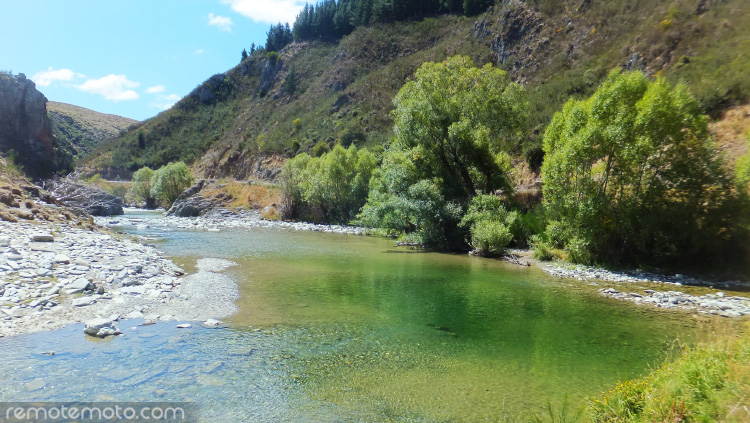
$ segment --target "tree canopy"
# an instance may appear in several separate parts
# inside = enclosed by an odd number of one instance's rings
[[[417,70],[414,80],[404,85],[394,100],[395,136],[381,167],[376,173],[369,198],[361,216],[364,223],[413,234],[414,240],[439,246],[463,244],[463,237],[456,227],[469,200],[479,193],[493,194],[498,189],[508,193],[512,190],[508,175],[511,160],[505,151],[520,136],[525,122],[527,104],[523,88],[509,80],[504,72],[489,65],[477,69],[469,58],[457,56],[440,63],[425,63]]]
[[[736,234],[739,207],[731,178],[710,140],[706,119],[684,85],[672,86],[660,77],[652,81],[642,73],[614,70],[590,99],[579,101],[570,100],[555,116],[545,132],[543,144],[546,156],[542,169],[544,201],[550,220],[548,236],[567,248],[575,261],[613,261],[670,265],[717,251]]]

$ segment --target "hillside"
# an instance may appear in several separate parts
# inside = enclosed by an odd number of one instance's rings
[[[664,76],[671,82],[686,82],[709,115],[719,117],[730,107],[746,103],[750,93],[750,81],[746,77],[750,67],[750,6],[743,0],[687,0],[642,2],[638,0],[511,1],[497,5],[475,18],[447,15],[420,20],[360,27],[337,42],[312,41],[287,45],[278,56],[257,51],[227,73],[214,75],[175,106],[95,150],[82,164],[91,172],[107,170],[124,175],[145,165],[156,167],[175,159],[189,162],[197,174],[208,177],[271,178],[276,174],[267,162],[277,163],[322,141],[329,144],[357,142],[373,147],[375,151],[392,135],[392,98],[424,61],[441,61],[456,54],[470,56],[478,66],[489,62],[507,71],[513,80],[525,86],[530,95],[531,112],[527,139],[510,152],[535,168],[541,159],[540,136],[552,114],[570,98],[588,97],[613,67],[644,70],[647,74]]]
[[[52,130],[62,148],[74,157],[79,157],[88,153],[99,144],[108,139],[118,136],[120,132],[137,123],[139,121],[115,115],[101,113],[85,108],[64,103],[47,102],[47,113],[52,123]]]

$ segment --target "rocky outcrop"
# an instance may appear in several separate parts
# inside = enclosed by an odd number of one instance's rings
[[[0,152],[12,158],[17,164],[22,166],[27,175],[34,178],[47,178],[60,171],[69,171],[72,166],[71,156],[61,150],[52,132],[51,123],[48,117],[46,108],[47,100],[45,96],[37,90],[33,81],[27,79],[24,74],[13,76],[6,73],[0,73]]]
[[[283,64],[280,58],[268,58],[261,72],[259,85],[256,91],[256,95],[262,97],[266,95],[271,89],[275,85],[276,77],[283,67]]]
[[[186,190],[180,195],[167,212],[167,216],[188,217],[195,217],[200,216],[213,209],[215,205],[212,201],[199,194],[205,185],[207,181],[203,179],[198,181],[191,187]]]
[[[122,215],[124,212],[122,206],[122,199],[106,192],[93,185],[85,184],[69,177],[49,181],[45,186],[55,200],[70,207],[84,210],[89,214],[93,216],[103,216]]]

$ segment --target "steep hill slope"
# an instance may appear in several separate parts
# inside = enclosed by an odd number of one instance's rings
[[[118,136],[120,132],[140,122],[135,120],[115,115],[101,113],[85,108],[64,103],[53,102],[49,101],[47,105],[47,112],[52,124],[52,129],[61,147],[74,157],[79,157],[86,154],[99,144],[108,139]]]
[[[671,82],[685,81],[709,114],[720,116],[728,107],[748,101],[750,89],[750,39],[750,4],[743,0],[602,0],[530,1],[507,0],[474,19],[448,15],[416,21],[360,27],[336,43],[315,42],[290,44],[277,55],[254,54],[230,71],[212,77],[172,108],[95,150],[83,164],[90,170],[114,169],[123,174],[145,165],[156,167],[173,160],[186,160],[202,177],[269,178],[275,173],[265,167],[300,151],[310,151],[315,143],[359,142],[377,149],[391,134],[392,97],[424,61],[440,61],[457,54],[470,56],[478,66],[490,62],[505,70],[528,90],[532,108],[527,139],[511,153],[526,157],[531,166],[539,164],[539,138],[552,114],[568,99],[590,95],[611,68],[624,67],[666,76]]]

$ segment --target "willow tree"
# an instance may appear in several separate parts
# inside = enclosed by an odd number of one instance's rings
[[[672,86],[662,78],[651,79],[639,72],[613,71],[598,90],[588,100],[568,102],[553,118],[544,135],[543,147],[546,155],[542,170],[544,200],[551,222],[547,235],[567,248],[575,261],[619,262],[669,265],[687,261],[711,253],[735,235],[738,204],[731,178],[711,141],[707,127],[707,117],[702,114],[697,103],[684,85]]]
[[[527,104],[524,88],[510,81],[505,72],[489,64],[481,68],[474,67],[470,58],[457,56],[440,63],[425,63],[416,72],[413,80],[405,84],[394,99],[395,136],[391,148],[392,152],[384,161],[382,168],[377,174],[367,205],[363,211],[363,222],[374,226],[395,225],[391,229],[417,233],[417,239],[434,244],[446,244],[455,235],[436,236],[436,228],[455,227],[460,219],[460,210],[466,207],[470,199],[480,193],[492,193],[498,190],[511,191],[511,186],[508,175],[509,158],[506,152],[520,140],[526,118]]]

